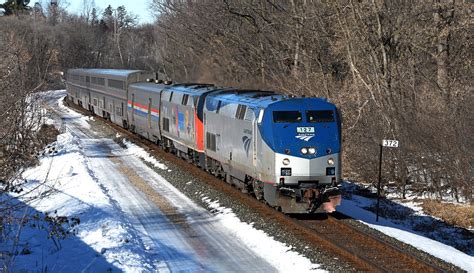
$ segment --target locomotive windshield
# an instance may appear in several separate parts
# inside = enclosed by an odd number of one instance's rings
[[[320,110],[318,111],[306,111],[306,118],[308,122],[334,122],[334,112],[330,110]]]
[[[292,123],[301,122],[302,120],[302,116],[301,112],[297,111],[274,111],[273,114],[273,121],[276,123]]]

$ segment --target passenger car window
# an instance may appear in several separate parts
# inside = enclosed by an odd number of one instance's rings
[[[108,86],[111,87],[124,90],[125,89],[124,86],[124,82],[119,80],[109,79],[108,80]]]
[[[274,111],[273,114],[273,121],[276,123],[294,123],[301,122],[302,120],[302,115],[300,111]]]
[[[308,122],[334,122],[334,112],[330,110],[319,110],[317,111],[306,111],[306,117]]]
[[[105,86],[105,79],[103,78],[97,78],[97,84],[100,85]]]

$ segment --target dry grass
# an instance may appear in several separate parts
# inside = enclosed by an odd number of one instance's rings
[[[57,136],[61,133],[59,131],[54,125],[42,124],[37,134],[37,136],[41,146],[41,149],[45,146],[55,141],[56,141]]]
[[[474,228],[474,205],[458,205],[446,203],[441,203],[438,201],[429,200],[425,200],[422,204],[423,211],[428,214],[437,217],[450,224],[470,229]]]

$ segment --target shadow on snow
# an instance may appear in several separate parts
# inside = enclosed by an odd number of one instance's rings
[[[345,191],[340,211],[351,216],[357,220],[360,220],[370,224],[389,227],[401,230],[432,239],[455,248],[471,256],[474,256],[474,233],[464,228],[453,226],[441,220],[428,215],[419,215],[415,210],[384,198],[380,198],[379,221],[376,223],[376,205],[377,199],[353,194],[360,186],[350,183],[344,182],[343,187]],[[343,203],[357,204],[357,207],[351,208]]]

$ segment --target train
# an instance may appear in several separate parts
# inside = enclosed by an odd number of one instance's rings
[[[67,102],[75,104],[109,121],[133,132],[157,144],[166,151],[184,159],[273,207],[286,214],[333,212],[341,201],[340,183],[341,179],[341,114],[337,107],[324,98],[296,97],[271,91],[222,87],[211,84],[195,83],[175,83],[158,79],[158,73],[140,70],[76,68],[68,70],[66,76]]]

